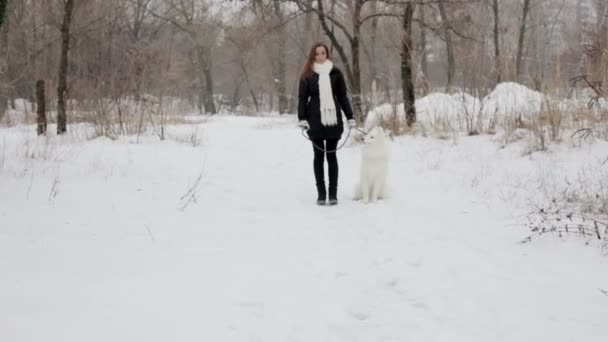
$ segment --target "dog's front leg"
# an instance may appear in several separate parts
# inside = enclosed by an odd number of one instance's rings
[[[368,180],[363,181],[363,179],[361,185],[362,196],[362,200],[364,203],[368,203],[370,199],[370,185]]]
[[[387,193],[385,177],[383,174],[383,176],[375,185],[372,191],[372,201],[376,201],[380,199],[384,199],[387,197],[386,193]]]
[[[372,202],[376,202],[378,200],[380,193],[381,187],[379,183],[377,182],[373,184],[371,191],[371,200]]]

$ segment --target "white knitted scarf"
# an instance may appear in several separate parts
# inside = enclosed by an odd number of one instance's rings
[[[319,82],[318,80],[320,103],[321,123],[325,126],[334,126],[338,123],[335,103],[333,99],[333,95],[331,85],[329,74],[333,67],[333,63],[329,60],[327,60],[322,64],[314,63],[313,68],[314,71],[319,74]]]

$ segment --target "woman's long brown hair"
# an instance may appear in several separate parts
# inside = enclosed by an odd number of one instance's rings
[[[310,50],[307,58],[302,69],[301,75],[301,79],[305,79],[309,77],[311,74],[313,69],[313,65],[315,61],[316,51],[317,48],[321,46],[325,48],[327,57],[327,59],[330,59],[330,54],[329,49],[326,44],[319,42],[315,44],[314,44]]]

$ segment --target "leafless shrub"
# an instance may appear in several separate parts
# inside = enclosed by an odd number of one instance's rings
[[[503,147],[512,143],[516,141],[524,139],[528,134],[524,129],[519,128],[518,120],[519,114],[509,114],[501,116],[496,116],[495,124],[496,122],[496,127],[501,128],[502,132],[499,137]]]
[[[574,181],[567,181],[561,190],[545,189],[547,197],[538,204],[534,205],[534,210],[526,215],[527,225],[533,234],[527,237],[523,242],[529,242],[548,233],[554,233],[561,237],[567,235],[575,235],[600,241],[603,249],[608,251],[608,170],[606,170],[606,163],[607,159],[594,164],[583,167]]]
[[[569,210],[559,205],[557,200],[554,200],[545,207],[538,208],[534,211],[527,214],[527,225],[532,234],[523,239],[521,243],[530,243],[535,239],[550,234],[555,234],[561,238],[568,235],[573,235],[588,239],[587,244],[589,244],[589,240],[596,240],[600,242],[601,247],[604,251],[608,251],[608,222]]]

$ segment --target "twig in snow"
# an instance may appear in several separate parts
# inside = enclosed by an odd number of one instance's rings
[[[147,230],[148,233],[151,239],[151,240],[155,242],[155,240],[154,236],[151,231],[148,225],[146,224],[144,225]]]
[[[29,200],[29,197],[31,189],[33,184],[34,178],[34,173],[32,170],[30,180],[26,194],[26,199]]]
[[[49,202],[53,202],[58,193],[58,189],[59,179],[60,178],[56,177],[55,178],[53,181],[49,195]]]
[[[184,202],[183,203],[178,209],[182,213],[188,205],[192,202],[196,203],[197,198],[197,194],[199,190],[200,184],[200,180],[201,182],[204,172],[202,169],[197,178],[194,182],[189,188],[187,192],[179,199]]]

